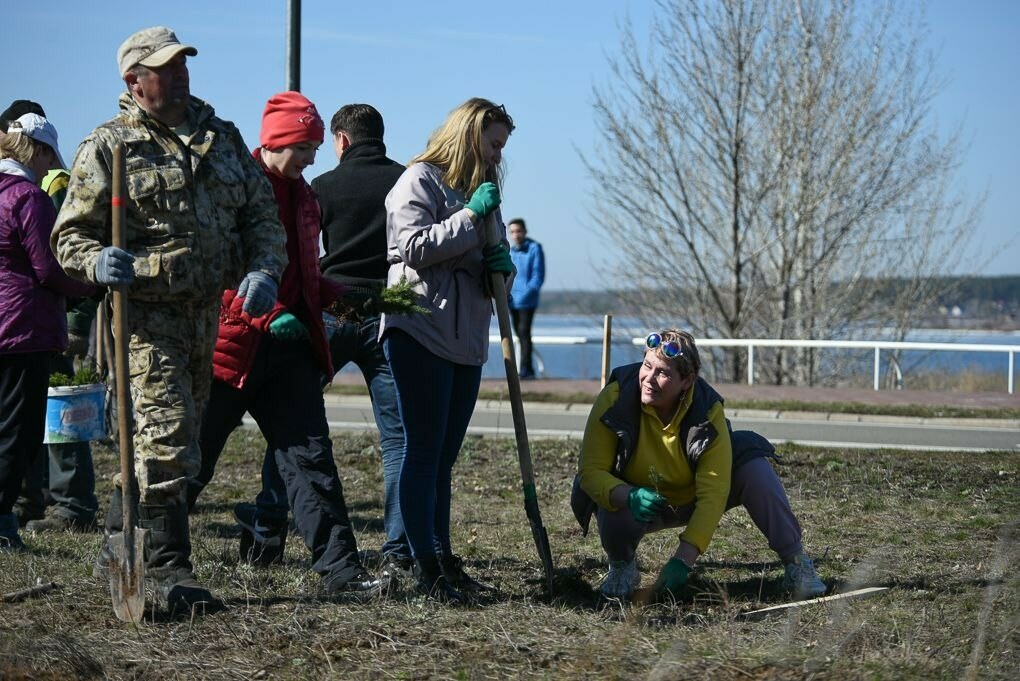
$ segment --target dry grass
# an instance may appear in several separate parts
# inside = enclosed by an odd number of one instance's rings
[[[778,589],[782,570],[742,509],[727,514],[687,593],[678,603],[645,607],[603,604],[594,591],[606,566],[596,537],[581,538],[566,503],[578,443],[551,439],[532,443],[542,509],[557,567],[555,598],[548,599],[523,508],[515,454],[511,441],[479,438],[468,441],[455,471],[454,542],[472,573],[495,588],[477,607],[452,608],[415,598],[403,591],[363,605],[324,600],[304,547],[291,539],[284,564],[262,571],[238,563],[231,506],[254,495],[262,442],[256,433],[235,432],[217,477],[192,521],[199,576],[229,601],[229,610],[212,616],[169,620],[158,613],[137,628],[114,620],[106,584],[91,578],[91,564],[100,541],[97,535],[26,536],[30,552],[0,557],[0,594],[51,579],[63,587],[34,600],[0,605],[0,679],[136,678],[157,679],[479,679],[502,678],[583,679],[679,678],[746,679],[1013,679],[1018,661],[1019,582],[1017,577],[1018,461],[1016,453],[967,454],[787,449],[781,472],[824,580],[839,591],[863,585],[887,585],[892,590],[870,599],[807,607],[762,620],[741,620],[740,612],[786,600]],[[374,436],[337,434],[334,438],[337,459],[362,549],[375,549],[381,544],[381,482]],[[647,584],[673,547],[674,533],[659,533],[643,542],[639,557]],[[100,478],[107,481],[115,466],[111,453],[96,451]]]

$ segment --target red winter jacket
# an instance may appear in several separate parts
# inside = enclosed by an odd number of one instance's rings
[[[214,352],[214,378],[241,389],[251,369],[260,340],[269,330],[270,323],[283,312],[289,312],[299,319],[309,331],[312,352],[323,373],[332,378],[333,369],[321,314],[322,309],[336,300],[345,288],[321,276],[318,263],[320,224],[320,209],[314,193],[303,178],[292,180],[272,174],[262,166],[273,187],[279,209],[279,217],[285,228],[288,263],[283,274],[274,308],[263,316],[253,318],[242,311],[243,299],[237,298],[237,289],[225,291],[222,298],[218,335]],[[260,148],[252,152],[261,165]]]

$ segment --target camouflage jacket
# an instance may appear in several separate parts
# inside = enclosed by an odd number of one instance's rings
[[[95,264],[102,249],[111,243],[112,149],[120,141],[125,147],[126,249],[135,256],[135,280],[128,293],[132,299],[159,301],[218,301],[223,290],[236,287],[247,271],[261,270],[279,281],[286,261],[285,236],[270,185],[250,154],[236,126],[215,116],[211,106],[193,97],[189,113],[194,132],[187,144],[168,127],[152,118],[125,91],[119,99],[120,114],[95,129],[79,146],[72,168],[68,191],[51,237],[51,246],[65,272],[76,278],[95,283]]]

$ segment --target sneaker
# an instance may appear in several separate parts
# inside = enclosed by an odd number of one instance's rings
[[[440,565],[441,571],[447,582],[454,589],[465,594],[470,594],[477,593],[485,589],[485,586],[467,574],[463,569],[464,561],[460,556],[454,555],[442,555],[440,558]]]
[[[822,596],[827,592],[827,586],[819,577],[811,560],[806,554],[801,553],[793,557],[785,566],[785,573],[782,585],[784,589],[792,592],[797,599],[807,599]]]
[[[25,526],[25,530],[37,533],[52,532],[59,533],[68,531],[86,533],[93,532],[98,529],[98,525],[94,517],[88,521],[83,521],[76,517],[71,517],[55,512],[49,512],[45,518],[28,521]]]
[[[411,558],[406,558],[394,556],[386,556],[381,567],[381,577],[385,579],[398,580],[414,578],[414,560]]]
[[[325,578],[325,590],[328,595],[335,596],[352,595],[362,597],[369,597],[381,594],[388,588],[389,580],[375,577],[365,570],[361,570],[349,579]]]
[[[634,590],[640,583],[640,574],[637,567],[636,558],[629,561],[609,561],[610,569],[603,579],[599,589],[603,596],[610,599],[629,600]]]

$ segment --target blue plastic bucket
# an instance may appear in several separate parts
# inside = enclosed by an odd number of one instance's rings
[[[103,383],[80,386],[49,387],[48,394],[44,443],[53,444],[97,440],[106,437],[105,418],[105,401],[106,387]]]

